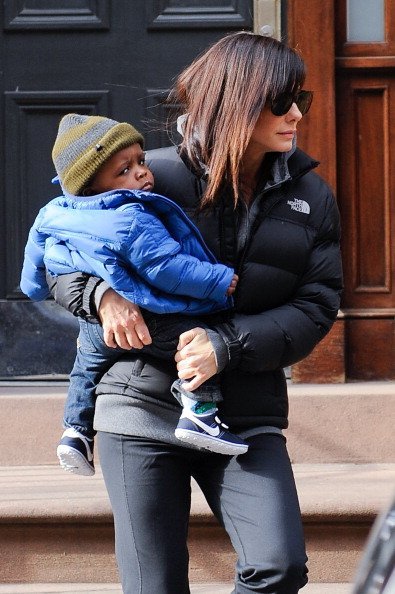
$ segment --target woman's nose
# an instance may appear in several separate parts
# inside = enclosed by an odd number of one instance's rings
[[[295,120],[298,122],[303,116],[298,107],[296,103],[294,102],[289,110],[286,115],[287,120]]]

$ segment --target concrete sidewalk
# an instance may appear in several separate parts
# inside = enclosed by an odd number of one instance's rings
[[[111,509],[100,471],[93,477],[86,479],[66,473],[57,466],[18,467],[0,467],[0,582],[31,584],[35,582],[70,583],[114,583],[117,577],[113,546],[113,523]],[[372,524],[378,513],[387,506],[392,495],[395,482],[395,464],[297,464],[294,469],[300,500],[309,560],[310,579],[315,583],[346,583],[352,580]],[[190,576],[193,584],[216,583],[226,584],[234,573],[235,555],[228,538],[215,519],[195,482],[192,491],[192,501],[189,536],[189,548],[191,557]],[[215,589],[212,594],[225,594],[226,592]]]
[[[49,523],[76,520],[80,523],[93,522],[100,520],[112,521],[112,514],[100,467],[97,467],[95,476],[88,478],[66,473],[57,465],[29,466],[0,467],[0,523],[44,522]],[[395,464],[295,464],[293,467],[304,521],[308,523],[319,518],[327,522],[346,517],[348,521],[366,518],[373,520],[379,511],[385,508],[392,497],[395,483]],[[216,523],[205,499],[197,485],[193,480],[191,517],[211,523]]]
[[[393,413],[395,409],[395,382],[357,382],[344,384],[288,384],[290,403],[289,426],[285,433],[292,463],[395,463],[395,433],[393,429]],[[43,465],[57,463],[56,448],[62,432],[61,423],[67,386],[46,385],[42,386],[33,384],[22,386],[0,384],[1,415],[0,422],[0,466]],[[21,447],[21,434],[30,447]]]
[[[122,594],[121,586],[114,584],[12,584],[0,585],[0,594]],[[300,591],[304,594],[351,594],[351,584],[327,584],[322,583],[320,584],[309,584]],[[232,584],[215,583],[207,584],[191,585],[191,594],[230,594],[232,590]]]

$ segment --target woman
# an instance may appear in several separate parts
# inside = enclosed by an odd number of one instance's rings
[[[235,295],[235,311],[210,318],[210,339],[201,327],[181,335],[174,368],[143,355],[127,355],[110,369],[98,386],[95,425],[98,432],[100,459],[115,518],[117,558],[124,594],[185,594],[189,593],[186,537],[190,504],[190,479],[194,476],[214,513],[227,531],[238,556],[234,593],[296,594],[307,582],[306,558],[301,518],[293,475],[282,430],[287,427],[288,398],[283,368],[303,359],[326,334],[336,318],[342,282],[341,273],[338,212],[330,189],[313,171],[318,163],[296,148],[296,127],[311,103],[312,93],[302,90],[305,74],[302,58],[277,40],[239,31],[220,40],[179,76],[169,100],[181,105],[185,115],[180,121],[183,139],[180,146],[150,151],[147,161],[156,178],[156,191],[177,201],[198,227],[219,261],[235,267],[240,279]],[[174,440],[174,429],[179,412],[169,391],[176,372],[192,390],[216,373],[222,372],[222,417],[249,445],[248,453],[233,458],[187,448]],[[137,307],[123,300],[98,279],[67,275],[59,278],[55,290],[56,299],[76,314],[93,320],[96,305],[108,346],[141,348],[150,341],[149,332]]]

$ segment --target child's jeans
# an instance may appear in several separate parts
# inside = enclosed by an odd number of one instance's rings
[[[110,348],[105,344],[101,325],[87,322],[79,318],[80,330],[77,342],[77,355],[70,376],[70,382],[65,407],[63,424],[65,428],[72,427],[87,437],[94,437],[93,423],[96,395],[96,387],[104,373],[124,354],[132,351],[127,351],[120,348]],[[156,315],[143,310],[144,319],[149,329],[153,344],[144,347],[143,351],[150,355],[166,361],[174,360],[179,337],[184,332],[195,327],[206,327],[199,319],[186,316],[170,314]],[[211,378],[195,391],[188,394],[198,401],[209,402],[217,402],[222,400],[218,375]]]

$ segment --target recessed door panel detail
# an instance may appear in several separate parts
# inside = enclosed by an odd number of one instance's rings
[[[353,92],[354,100],[355,126],[354,147],[357,165],[356,172],[356,215],[354,224],[356,231],[355,292],[390,292],[389,215],[388,174],[389,170],[388,131],[388,87],[377,88],[355,88]]]
[[[338,196],[342,219],[342,240],[345,287],[343,299],[343,308],[354,310],[364,308],[368,311],[395,307],[394,254],[393,250],[395,231],[395,176],[393,152],[395,133],[392,123],[394,116],[395,81],[389,76],[383,76],[379,73],[370,76],[362,75],[358,72],[344,72],[338,80],[338,106],[337,129],[338,153]]]
[[[4,29],[25,29],[32,30],[49,29],[109,29],[109,0],[61,0],[12,0],[4,3]]]
[[[52,198],[60,193],[60,186],[52,184],[51,180],[56,174],[51,158],[52,147],[56,136],[59,122],[62,116],[69,112],[106,114],[108,110],[108,91],[77,91],[71,92],[59,91],[55,92],[6,92],[6,135],[9,140],[5,161],[5,181],[6,185],[5,222],[6,245],[12,245],[13,249],[7,251],[6,298],[15,298],[22,297],[19,287],[20,270],[24,248],[30,227],[39,209]]]
[[[191,28],[210,27],[216,27],[239,28],[252,26],[252,15],[250,3],[242,0],[201,0],[197,3],[196,0],[146,0],[146,19],[148,29],[155,29]]]

